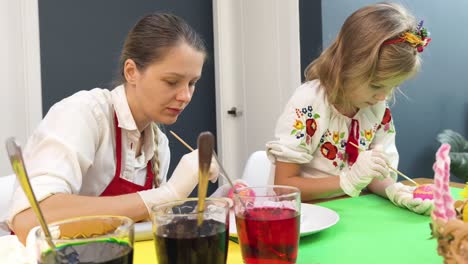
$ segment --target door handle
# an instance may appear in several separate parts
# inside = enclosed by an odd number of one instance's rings
[[[232,115],[230,116],[237,117],[239,114],[240,116],[242,112],[241,111],[237,111],[239,110],[235,107],[231,107],[231,109],[227,110],[227,114]]]

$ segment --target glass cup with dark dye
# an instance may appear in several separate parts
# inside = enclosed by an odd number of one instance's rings
[[[228,248],[229,226],[229,203],[225,199],[207,198],[205,201],[205,208],[203,213],[197,213],[197,198],[189,198],[170,202],[155,206],[152,209],[153,230],[157,259],[159,264],[219,264],[226,263]],[[203,214],[203,221],[199,222],[199,214]]]
[[[236,226],[244,263],[251,264],[291,264],[296,262],[298,250],[300,227],[301,201],[299,189],[294,187],[275,185],[270,186],[252,187],[240,188],[234,198],[234,208],[236,219]]]
[[[65,263],[74,264],[84,263],[105,264],[133,264],[133,258],[134,228],[134,223],[130,218],[122,216],[89,216],[70,219],[53,223],[48,225],[56,250],[52,250],[46,240],[42,229],[38,229],[35,233],[35,239],[37,260],[39,264]]]

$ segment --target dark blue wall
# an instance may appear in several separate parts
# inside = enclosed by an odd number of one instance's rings
[[[319,56],[322,50],[322,28],[321,1],[299,0],[300,29],[300,41],[301,63],[301,80],[304,81],[304,71],[308,64],[312,61]]]

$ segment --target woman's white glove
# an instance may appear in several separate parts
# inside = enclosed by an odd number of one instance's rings
[[[37,263],[35,251],[36,251],[35,244],[33,244],[27,248],[24,247],[22,243],[18,240],[17,236],[11,235],[7,235],[3,236],[0,236],[0,262],[3,264],[32,264]],[[33,230],[37,230],[37,228]]]
[[[159,188],[138,192],[138,193],[144,202],[150,214],[151,211],[151,207],[157,204],[160,204],[169,201],[188,197],[198,183],[198,150],[195,150],[190,153],[184,155],[181,159],[167,183],[163,183]],[[209,172],[209,180],[213,182],[217,180],[219,173],[219,168],[213,158],[212,160]]]
[[[355,163],[350,167],[344,169],[340,174],[340,186],[343,191],[347,194],[352,197],[359,195],[362,189],[366,187],[374,178],[383,179],[389,176],[389,171],[387,167],[387,160],[384,154],[378,150],[374,149],[361,152],[358,157]]]
[[[210,197],[218,198],[219,197],[227,197],[232,198],[234,191],[230,184],[228,183],[227,183],[217,188],[219,189],[217,189]],[[248,183],[245,181],[241,179],[237,179],[232,182],[234,186],[235,189],[241,189],[239,188],[249,187]]]
[[[413,198],[413,193],[416,187],[408,186],[401,183],[394,183],[386,188],[385,191],[390,201],[399,207],[405,208],[418,214],[426,215],[430,214],[434,206],[433,200],[426,199],[424,200],[420,198]]]
[[[234,191],[230,184],[226,183],[218,188],[210,197],[215,198],[222,198],[226,199],[229,203],[230,207],[234,206],[233,205],[233,201]],[[233,181],[234,188],[237,189],[243,188],[249,186],[246,181],[239,179],[237,179]]]

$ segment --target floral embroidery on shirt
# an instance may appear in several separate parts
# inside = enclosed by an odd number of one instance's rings
[[[330,142],[326,142],[321,146],[320,150],[323,156],[328,159],[330,160],[334,160],[336,158],[338,150],[338,148]]]
[[[299,145],[302,146],[310,145],[311,139],[314,135],[317,129],[317,124],[316,119],[320,118],[320,115],[318,113],[314,113],[312,106],[308,106],[301,109],[297,108],[295,109],[296,119],[293,125],[293,129],[290,134],[295,136],[296,138],[301,140]]]
[[[331,161],[333,166],[337,167],[341,170],[346,166],[347,162],[347,155],[345,150],[347,143],[347,136],[349,132],[331,131],[328,128],[325,133],[321,137],[319,145],[319,149],[323,157]],[[358,142],[366,150],[373,140],[377,129],[379,124],[375,123],[371,128],[365,128],[359,132],[360,137]]]
[[[392,118],[391,112],[389,108],[387,108],[386,107],[385,112],[380,125],[379,125],[377,129],[379,129],[383,127],[384,132],[391,133],[395,133],[393,122],[391,122]]]
[[[334,167],[339,167],[340,171],[344,168],[346,160],[345,148],[346,146],[346,139],[344,139],[346,133],[344,132],[335,131],[331,132],[327,129],[320,139],[319,148],[320,152],[326,159],[331,160]]]
[[[359,144],[363,146],[365,146],[369,145],[372,141],[374,135],[375,130],[373,129],[365,129],[361,131],[360,130],[360,135]]]

